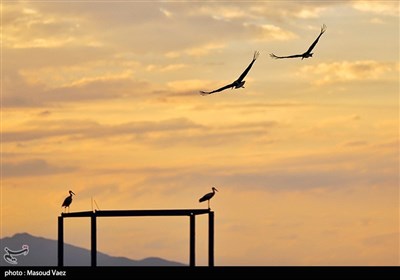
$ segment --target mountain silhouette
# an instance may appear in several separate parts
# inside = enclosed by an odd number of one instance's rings
[[[57,240],[47,239],[46,238],[33,236],[27,233],[18,233],[11,237],[7,237],[0,239],[1,249],[1,259],[0,266],[53,266],[57,266]],[[97,265],[100,266],[188,266],[182,263],[171,261],[156,257],[151,257],[140,260],[134,260],[123,257],[115,257],[97,251]],[[64,243],[64,266],[90,266],[90,250]],[[9,250],[16,251],[21,250],[23,245],[29,245],[29,250],[28,254],[15,256],[17,263],[16,265],[11,264],[5,261],[4,256],[7,254],[5,250],[6,246]]]

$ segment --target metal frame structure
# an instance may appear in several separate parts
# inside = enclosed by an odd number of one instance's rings
[[[58,218],[58,266],[64,266],[64,218],[89,217],[91,220],[91,266],[97,266],[97,217],[117,217],[160,216],[189,216],[189,224],[190,228],[189,232],[190,236],[189,253],[189,266],[195,266],[195,218],[197,215],[208,214],[208,230],[209,228],[208,237],[208,266],[214,266],[214,212],[209,209],[166,209],[162,210],[102,210],[78,212],[66,213],[62,213]]]

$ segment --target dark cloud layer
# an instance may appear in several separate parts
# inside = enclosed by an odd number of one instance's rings
[[[38,128],[30,130],[11,132],[3,132],[3,142],[20,142],[36,140],[52,137],[95,138],[111,137],[121,135],[132,135],[130,136],[141,135],[153,132],[164,132],[191,129],[196,129],[202,126],[183,118],[156,122],[134,122],[117,125],[102,125],[95,122],[85,121],[74,121],[68,120],[62,121],[37,123]],[[47,127],[47,129],[43,129],[42,127]]]
[[[31,160],[27,160],[19,162],[3,162],[2,169],[2,174],[5,178],[10,177],[14,177],[37,176],[49,176],[57,174],[68,173],[77,170],[77,168],[72,166],[68,166],[56,165],[49,163],[45,160],[41,159],[33,159]]]
[[[160,121],[148,121],[134,122],[112,125],[103,125],[96,122],[86,121],[74,121],[70,120],[58,121],[49,121],[45,120],[31,123],[32,129],[17,131],[7,131],[3,132],[3,143],[12,142],[19,143],[43,139],[49,139],[55,137],[63,137],[67,139],[85,139],[104,138],[123,136],[129,136],[137,142],[145,141],[148,145],[176,147],[183,144],[191,146],[208,147],[226,145],[234,145],[239,142],[253,142],[257,139],[262,136],[268,135],[271,129],[278,127],[278,123],[272,121],[260,122],[245,122],[240,124],[220,126],[207,126],[197,123],[185,118],[179,118]],[[156,138],[151,137],[152,133],[158,133]]]

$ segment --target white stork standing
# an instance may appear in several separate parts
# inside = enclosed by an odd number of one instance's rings
[[[200,203],[206,201],[208,201],[208,209],[210,209],[210,199],[215,195],[215,191],[219,191],[214,187],[212,187],[212,192],[206,194],[202,197],[199,200]]]
[[[73,191],[69,190],[69,194],[71,194],[67,197],[66,197],[62,205],[62,207],[64,207],[66,211],[66,208],[68,208],[68,213],[69,211],[69,207],[72,202],[72,196],[76,194]]]

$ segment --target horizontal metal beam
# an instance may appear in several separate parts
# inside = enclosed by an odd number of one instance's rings
[[[187,216],[207,214],[212,211],[209,209],[159,209],[157,210],[96,210],[95,212],[89,211],[80,212],[64,213],[61,214],[61,217],[89,217],[93,216],[100,217],[114,217],[145,216]]]
[[[211,211],[208,209],[166,209],[162,210],[100,210],[95,212],[97,216],[111,217],[132,216],[186,216],[206,214]]]
[[[91,211],[84,211],[82,212],[77,212],[67,213],[63,213],[62,212],[61,217],[90,217],[94,215],[95,215],[95,213]]]

